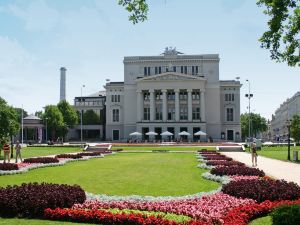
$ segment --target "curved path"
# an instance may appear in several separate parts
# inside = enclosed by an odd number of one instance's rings
[[[258,156],[257,162],[258,164],[257,168],[261,169],[262,170],[266,173],[266,175],[279,179],[283,179],[287,181],[291,181],[296,183],[300,186],[300,164],[288,162],[286,162],[274,159],[267,158],[262,156]],[[251,167],[252,165],[251,156],[249,153],[243,152],[221,152],[221,153],[234,159],[235,160],[245,163],[247,166]]]

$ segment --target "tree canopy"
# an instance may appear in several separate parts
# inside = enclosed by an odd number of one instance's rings
[[[100,124],[100,116],[96,114],[93,110],[86,110],[83,114],[83,124],[86,125],[91,125]]]
[[[64,123],[69,127],[72,127],[78,123],[78,119],[77,114],[75,110],[66,100],[63,100],[59,102],[57,106],[60,111],[62,114]]]
[[[256,137],[258,133],[263,132],[267,130],[267,123],[266,119],[258,114],[252,113],[250,114],[251,118],[251,136],[252,134],[255,138]],[[242,137],[243,139],[248,136],[249,126],[249,114],[247,113],[243,114],[241,114],[241,125]]]
[[[60,132],[60,129],[64,128],[65,126],[62,113],[60,111],[57,106],[53,105],[48,105],[45,107],[45,111],[43,115],[43,120],[45,124],[47,120],[47,128],[51,130],[51,136],[54,141],[56,138],[56,134]]]
[[[291,137],[294,138],[294,139],[298,144],[300,140],[300,116],[298,115],[294,115],[292,119],[291,126]]]
[[[270,17],[268,23],[268,30],[264,32],[260,39],[261,47],[270,50],[271,55],[271,59],[281,62],[285,61],[290,66],[300,66],[300,45],[299,41],[300,21],[300,0],[258,0],[257,4],[261,7],[265,7],[264,14]]]
[[[118,4],[123,6],[130,14],[129,17],[129,21],[130,21],[134,24],[138,23],[139,22],[144,22],[147,18],[148,9],[148,5],[146,2],[146,0],[119,0],[118,3]]]

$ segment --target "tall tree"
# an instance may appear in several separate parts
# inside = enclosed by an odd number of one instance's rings
[[[60,111],[62,114],[64,122],[68,127],[72,127],[78,123],[78,117],[76,111],[66,100],[63,100],[59,102],[57,106]]]
[[[258,133],[263,132],[267,130],[267,122],[265,118],[260,116],[260,114],[251,113],[250,115],[251,117],[251,132],[252,136],[256,137]],[[241,114],[241,125],[242,137],[243,139],[248,136],[249,126],[249,114],[247,113],[243,114]]]
[[[92,110],[87,110],[87,111],[83,113],[83,124],[86,125],[93,125],[100,124],[100,116],[97,114]]]
[[[291,137],[294,138],[295,142],[299,143],[300,139],[300,116],[298,115],[294,115],[292,119],[291,126]]]
[[[268,30],[264,32],[260,39],[261,47],[270,50],[272,60],[276,60],[278,62],[286,62],[290,66],[300,66],[300,46],[299,39],[300,23],[300,0],[258,0],[257,4],[261,7],[265,7],[264,14],[268,15],[270,18],[268,22]]]
[[[57,131],[58,132],[60,132],[60,128],[61,129],[66,126],[65,125],[63,120],[63,116],[57,106],[53,105],[48,105],[45,107],[45,111],[43,115],[43,120],[45,124],[47,119],[47,124],[48,128],[51,132],[51,134],[52,140],[56,140]]]

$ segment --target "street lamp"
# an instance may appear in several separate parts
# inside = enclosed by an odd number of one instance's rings
[[[290,134],[291,120],[288,119],[286,122],[286,123],[288,130],[288,156],[287,158],[290,162]]]
[[[245,97],[247,97],[249,101],[248,106],[248,115],[249,119],[248,130],[248,137],[250,140],[251,134],[251,111],[250,104],[250,100],[253,96],[254,95],[250,93],[250,82],[247,78],[246,82],[248,82],[249,87],[248,92],[249,90],[248,94],[245,94]]]
[[[81,120],[80,118],[81,124],[80,128],[81,134],[81,145],[83,142],[83,132],[82,128],[83,122],[83,111],[81,107]],[[82,96],[82,90],[85,86],[86,85],[82,85],[81,88],[81,103],[83,99]]]
[[[46,133],[45,131],[46,135],[45,137],[46,139],[46,144],[48,141],[48,135],[47,126],[47,122],[48,118],[46,117],[45,116],[45,121],[46,125],[45,123],[46,127],[46,131],[45,129]]]

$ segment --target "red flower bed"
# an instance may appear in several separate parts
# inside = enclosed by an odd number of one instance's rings
[[[262,202],[268,200],[272,201],[283,200],[295,200],[300,198],[300,187],[296,184],[292,182],[287,182],[283,180],[241,180],[239,181],[233,181],[227,184],[222,187],[222,192],[235,197],[240,198],[248,198],[256,200],[258,202]]]
[[[102,154],[99,152],[83,152],[82,153],[78,153],[76,154],[83,157],[84,156],[99,156]]]
[[[209,161],[205,164],[207,165],[212,166],[245,166],[245,164],[237,161],[227,161],[217,160],[215,161]]]
[[[7,170],[5,171],[14,170],[18,170],[19,169],[17,164],[11,163],[1,163],[0,166],[0,170]]]
[[[232,161],[233,159],[229,157],[222,155],[206,155],[208,156],[203,156],[203,159],[211,161],[210,160],[216,161],[214,160],[221,160]]]
[[[41,183],[43,184],[32,183],[27,184],[23,184],[20,186],[9,186],[5,188],[0,188],[0,217],[14,217],[19,216],[28,217],[38,217],[43,215],[44,209],[48,208],[67,207],[72,207],[76,203],[82,203],[86,200],[86,196],[84,190],[80,187],[76,185],[72,186],[68,185],[64,185]]]
[[[228,176],[233,175],[254,176],[258,176],[262,177],[266,174],[263,171],[256,168],[252,168],[243,166],[239,166],[223,167],[224,166],[220,167],[212,168],[211,173],[219,176],[228,175]]]
[[[112,225],[110,224],[119,225],[129,224],[132,225],[178,225],[179,223],[172,221],[164,219],[158,216],[157,217],[153,216],[148,216],[140,214],[112,214],[114,213],[98,210],[90,210],[62,209],[58,208],[53,210],[51,209],[47,209],[43,212],[46,219],[54,220],[67,221],[77,222],[94,223],[105,225]],[[190,225],[208,225],[207,223],[197,222],[191,222]]]
[[[61,154],[54,156],[57,158],[65,158],[78,159],[82,158],[82,156],[77,154]]]
[[[57,163],[60,161],[56,158],[48,157],[39,157],[37,158],[30,158],[24,159],[24,161],[22,162],[27,163],[40,163],[44,164],[53,163]]]
[[[235,208],[228,212],[226,216],[222,218],[224,225],[246,225],[250,222],[249,221],[260,216],[267,215],[265,214],[269,213],[276,207],[284,205],[299,204],[300,204],[300,199],[299,199],[295,201],[289,201],[289,200],[273,202],[269,201],[265,201],[259,204],[259,203],[241,206]]]

